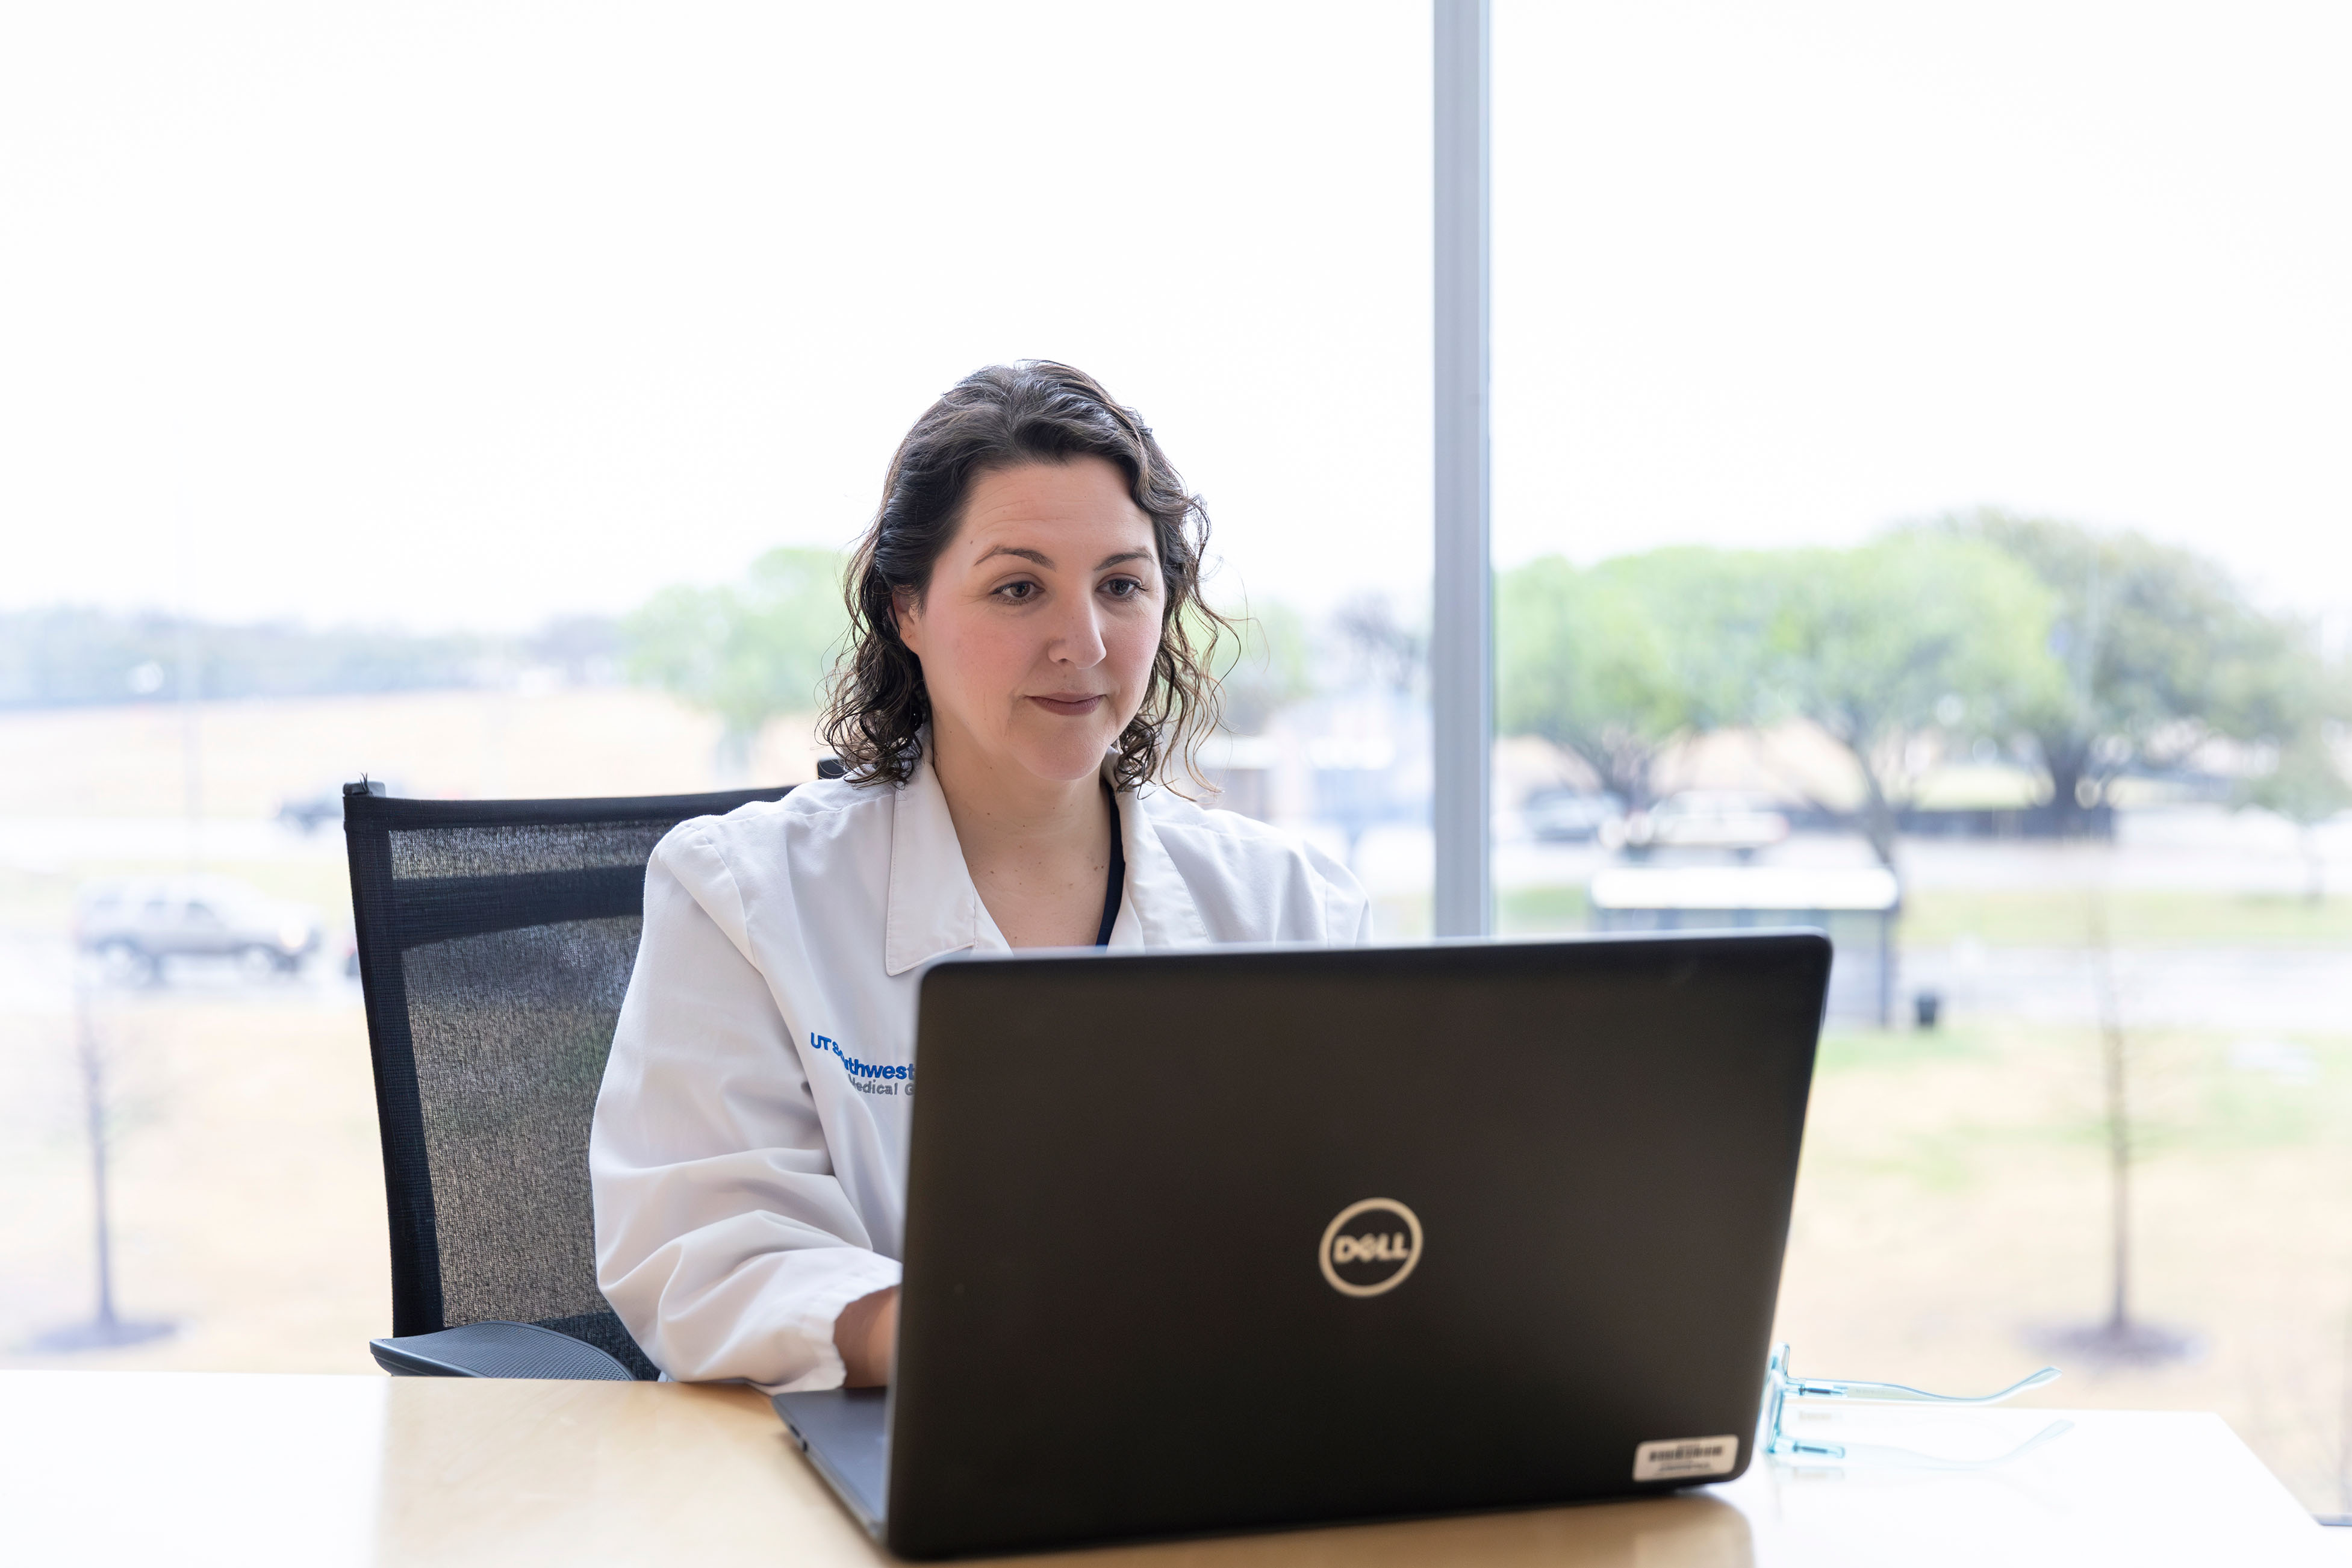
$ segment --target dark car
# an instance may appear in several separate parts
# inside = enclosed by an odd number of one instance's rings
[[[320,946],[322,935],[319,913],[307,906],[270,897],[246,884],[216,876],[98,882],[85,888],[77,901],[74,926],[77,946],[97,957],[112,979],[152,981],[161,977],[167,958],[217,958],[232,962],[249,977],[260,978],[296,971],[304,957]]]

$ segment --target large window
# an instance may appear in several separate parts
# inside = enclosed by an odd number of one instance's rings
[[[359,1372],[387,1307],[380,1176],[334,790],[363,771],[412,795],[636,795],[809,777],[839,568],[900,431],[939,389],[991,360],[1067,359],[1142,408],[1215,520],[1213,603],[1246,616],[1227,719],[1200,759],[1222,805],[1292,826],[1355,867],[1391,937],[1430,930],[1431,58],[1425,4],[1018,5],[585,12],[554,6],[16,8],[0,34],[0,1362]],[[1813,919],[1841,944],[1780,1316],[1804,1369],[1970,1388],[2056,1360],[2063,1402],[2219,1408],[2315,1510],[2346,1514],[2352,1233],[2333,1213],[2352,1170],[2352,827],[2346,823],[2352,332],[2347,23],[2317,4],[2157,15],[2123,4],[1943,7],[1496,2],[1494,125],[1496,915],[1507,932]],[[98,1321],[92,1126],[105,1156],[111,1319]],[[163,960],[109,932],[168,932]]]
[[[2352,409],[2338,366],[2352,345],[2352,225],[2330,194],[2352,184],[2352,110],[2334,85],[2352,43],[2340,11],[2313,5],[2189,13],[2105,5],[1938,7],[1503,3],[1496,16],[1496,451],[1503,805],[1495,868],[1506,930],[1826,918],[1841,948],[1780,1316],[1802,1369],[1964,1389],[1998,1386],[2046,1360],[2067,1369],[2052,1403],[2217,1408],[2316,1512],[2352,1513],[2344,1458],[2352,1235],[2339,1214],[2352,1131],[2352,853],[2343,638],[2352,609],[2352,486],[2336,454]]]
[[[1214,520],[1213,603],[1251,616],[1249,653],[1231,682],[1233,731],[1202,758],[1227,805],[1291,822],[1380,873],[1391,928],[1426,927],[1426,728],[1418,656],[1428,586],[1428,34],[1419,5],[1061,6],[1023,4],[602,13],[520,4],[399,10],[247,5],[10,11],[0,37],[0,1359],[42,1364],[361,1371],[387,1316],[382,1189],[335,791],[364,771],[405,795],[551,796],[657,793],[812,775],[811,696],[838,619],[837,554],[867,517],[896,438],[938,392],[981,363],[1031,355],[1074,362],[1143,410]],[[91,1105],[107,1137],[113,1328],[97,1322]]]

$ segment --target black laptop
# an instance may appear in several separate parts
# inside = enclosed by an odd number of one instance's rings
[[[779,1395],[774,1405],[815,1466],[869,1531],[899,1555],[927,1557],[1637,1495],[1737,1476],[1750,1460],[1831,952],[1818,932],[1780,931],[1324,950],[1229,949],[1142,956],[1019,955],[942,961],[921,979],[899,1341],[891,1389]]]

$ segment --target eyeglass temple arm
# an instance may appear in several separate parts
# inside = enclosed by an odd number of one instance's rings
[[[1780,1391],[1790,1399],[1869,1399],[1879,1404],[1935,1404],[1938,1405],[1994,1405],[2047,1383],[2058,1383],[2058,1367],[2047,1366],[2029,1377],[2021,1377],[1997,1394],[1932,1394],[1902,1383],[1858,1383],[1846,1377],[1795,1377],[1788,1369],[1788,1348],[1783,1345],[1773,1359],[1773,1371],[1780,1379]]]
[[[1978,1460],[1954,1459],[1895,1447],[1876,1445],[1846,1445],[1793,1440],[1783,1436],[1775,1439],[1770,1451],[1780,1457],[1802,1460],[1852,1460],[1874,1462],[1916,1469],[1967,1470],[1989,1469],[2012,1461],[2074,1429],[2073,1422],[2060,1418],[2003,1455]]]
[[[1953,1405],[1983,1405],[2000,1403],[2026,1391],[2052,1383],[2061,1375],[2057,1368],[2046,1367],[1998,1392],[1976,1397],[1942,1394],[1893,1384],[1862,1381],[1789,1379],[1787,1393],[1791,1397],[1847,1398],[1878,1402],[1924,1402]]]

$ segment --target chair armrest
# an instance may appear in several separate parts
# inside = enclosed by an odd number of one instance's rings
[[[380,1367],[393,1376],[440,1376],[636,1381],[629,1368],[603,1350],[570,1336],[531,1324],[492,1320],[425,1334],[371,1340],[370,1350]]]

